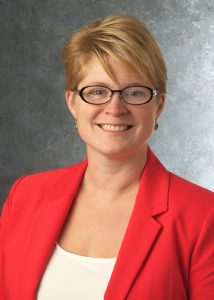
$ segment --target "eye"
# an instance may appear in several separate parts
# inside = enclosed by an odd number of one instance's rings
[[[108,92],[105,88],[102,88],[98,87],[94,88],[90,87],[89,89],[88,87],[86,91],[85,89],[85,92],[88,96],[92,95],[90,96],[106,96]]]
[[[90,93],[93,94],[98,95],[102,95],[104,91],[101,89],[97,89],[95,90],[91,90]]]
[[[141,97],[145,95],[144,91],[140,89],[135,89],[127,91],[129,96],[134,97]]]

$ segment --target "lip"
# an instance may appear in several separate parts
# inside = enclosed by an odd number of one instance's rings
[[[112,123],[100,123],[95,125],[99,126],[98,127],[107,132],[117,132],[115,133],[123,132],[127,132],[129,129],[133,127],[133,125],[121,123],[116,123],[118,124]]]

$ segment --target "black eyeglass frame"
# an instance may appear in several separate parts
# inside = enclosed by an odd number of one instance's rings
[[[145,86],[139,86],[133,85],[135,86],[129,86],[124,88],[120,90],[113,90],[105,86],[94,85],[90,85],[82,88],[80,90],[76,89],[73,91],[75,92],[80,96],[83,101],[89,104],[96,105],[102,105],[107,103],[111,101],[112,97],[115,92],[119,92],[121,100],[127,104],[134,105],[142,105],[146,104],[152,100],[153,98],[159,94],[159,90],[157,89],[153,89],[149,87]],[[146,102],[142,103],[135,104],[127,102],[123,99],[122,94],[123,91],[128,88],[132,88],[130,87],[141,87],[145,88],[149,90],[151,95],[150,96],[150,97]],[[83,93],[86,88],[88,88],[89,87],[98,87],[105,88],[111,91],[110,99],[103,103],[93,103],[89,102],[84,98]]]

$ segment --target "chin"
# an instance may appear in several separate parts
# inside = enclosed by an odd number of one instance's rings
[[[141,145],[140,147],[136,145],[132,147],[110,147],[94,148],[96,147],[87,147],[87,148],[90,153],[94,153],[93,152],[98,154],[98,153],[103,156],[110,159],[117,159],[130,158],[136,156],[140,153],[141,156],[143,152],[144,152],[147,146],[147,144],[146,142],[143,146]]]

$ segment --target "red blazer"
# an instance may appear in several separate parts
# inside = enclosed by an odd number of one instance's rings
[[[186,181],[167,171],[149,149],[147,162],[143,172],[134,208],[121,245],[114,269],[104,296],[104,300],[187,300],[214,300],[214,193]],[[0,299],[9,300],[35,300],[41,277],[53,250],[64,221],[79,186],[87,165],[87,160],[75,165],[56,170],[25,176],[17,180],[14,184],[2,211],[1,222],[0,282]]]

